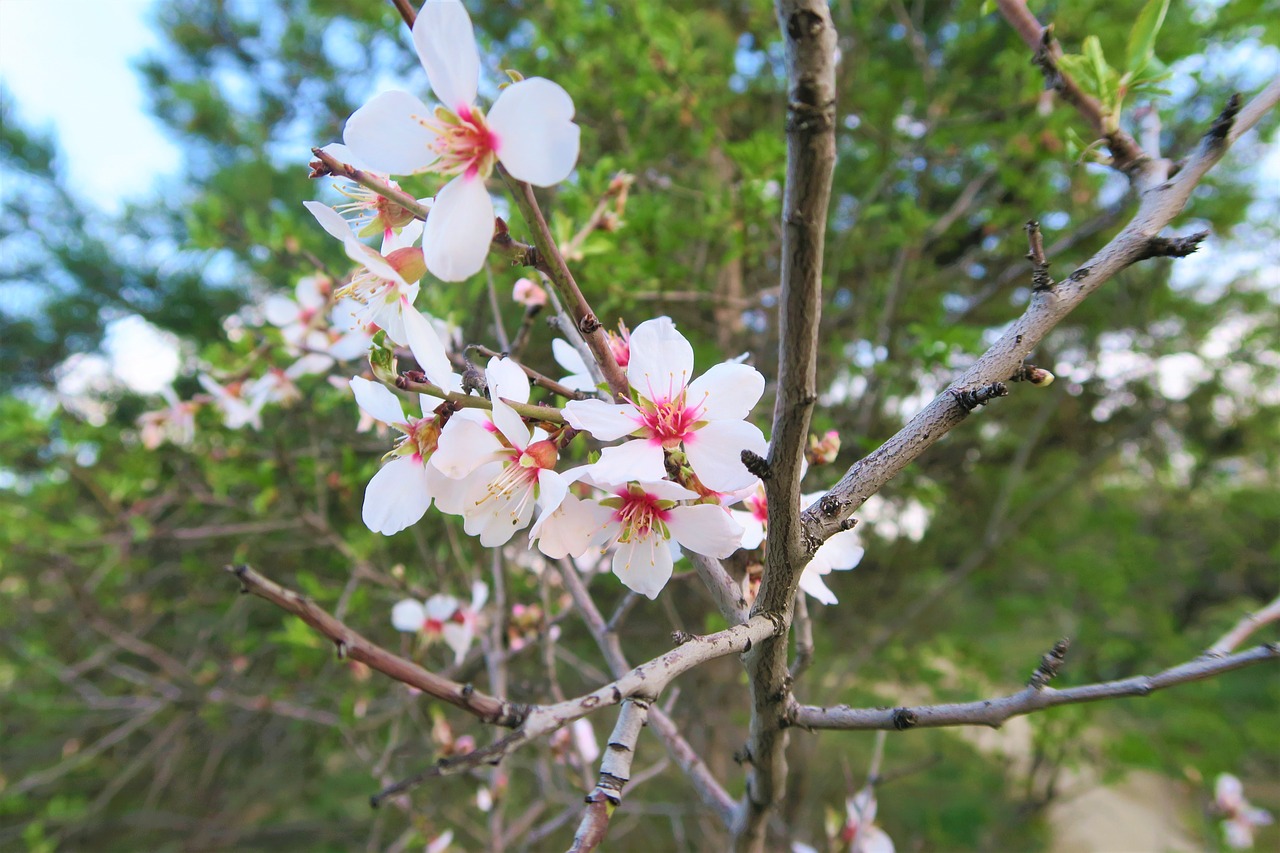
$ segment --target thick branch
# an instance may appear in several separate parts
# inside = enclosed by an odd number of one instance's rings
[[[998,698],[965,703],[889,708],[867,708],[799,706],[794,709],[791,719],[794,725],[811,729],[884,730],[977,725],[998,727],[1010,718],[1061,705],[1148,695],[1159,690],[1208,678],[1260,663],[1280,661],[1280,643],[1256,646],[1247,651],[1223,657],[1205,657],[1168,669],[1153,676],[1137,676],[1121,680],[1061,689],[1028,687],[1017,693]]]
[[[805,531],[820,543],[839,531],[841,523],[870,497],[960,422],[967,412],[956,402],[955,393],[965,389],[980,388],[1010,378],[1046,335],[1094,291],[1150,251],[1151,242],[1185,207],[1193,191],[1213,165],[1220,160],[1230,143],[1251,127],[1280,100],[1280,77],[1240,110],[1229,129],[1208,133],[1176,176],[1141,193],[1138,211],[1120,233],[1082,266],[1048,292],[1034,294],[1025,314],[978,360],[886,443],[852,466],[842,479],[804,514]]]
[[[800,524],[799,502],[803,455],[817,392],[816,368],[822,300],[823,252],[835,157],[835,62],[836,34],[827,3],[822,0],[776,0],[775,11],[784,37],[788,87],[786,184],[783,198],[779,326],[779,366],[766,487],[769,537],[762,583],[752,612],[771,614],[784,628],[777,640],[763,644],[746,657],[753,705],[747,750],[752,762],[739,823],[735,828],[735,848],[745,850],[763,850],[768,812],[783,794],[786,778],[785,735],[780,724],[789,690],[786,635],[801,571],[816,548]]]
[[[481,693],[468,684],[461,684],[440,676],[373,643],[319,607],[311,600],[266,578],[246,565],[232,565],[225,569],[240,580],[243,592],[258,596],[295,615],[335,644],[339,657],[358,661],[387,676],[417,689],[428,695],[469,712],[484,722],[505,727],[517,727],[524,721],[529,709],[527,705],[511,702]]]

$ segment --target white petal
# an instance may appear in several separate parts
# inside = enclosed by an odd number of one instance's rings
[[[612,561],[612,571],[628,588],[651,599],[655,598],[671,577],[673,565],[672,557],[665,540],[654,533],[646,537],[633,539],[630,543],[619,544]]]
[[[472,644],[474,629],[472,625],[468,623],[447,622],[443,627],[442,631],[443,641],[455,652],[455,664],[461,662]]]
[[[398,249],[412,247],[423,234],[426,224],[420,220],[414,219],[400,229],[384,234],[381,249],[382,255],[389,255]]]
[[[432,464],[448,477],[455,479],[464,478],[481,466],[505,458],[502,445],[493,433],[476,422],[454,417],[449,420],[441,434],[436,452],[432,456]]]
[[[295,297],[300,306],[312,309],[319,309],[327,305],[329,300],[329,283],[327,279],[318,275],[302,277],[295,286]]]
[[[492,419],[494,424],[516,449],[523,451],[530,442],[531,431],[523,420],[503,399],[510,399],[520,403],[527,402],[529,395],[529,382],[522,369],[511,359],[492,358],[486,368],[486,376],[492,403]]]
[[[266,320],[273,325],[281,327],[294,323],[299,317],[299,304],[290,298],[276,294],[268,297],[263,306],[264,315]]]
[[[689,506],[678,506],[671,509],[666,521],[673,537],[682,547],[707,556],[719,558],[728,557],[738,549],[743,537],[743,530],[722,507],[709,503]]]
[[[762,544],[765,538],[765,526],[751,511],[734,511],[734,518],[744,531],[741,543],[741,547],[749,550],[757,548]]]
[[[574,107],[571,97],[561,86],[544,78],[531,78],[513,84],[504,90],[490,110],[487,121],[497,137],[497,152],[499,159],[514,178],[542,187],[552,186],[568,178],[578,159],[580,128],[573,123]]]
[[[568,493],[553,512],[543,513],[530,531],[530,539],[537,542],[540,552],[556,560],[567,556],[580,557],[590,546],[593,540],[601,536],[612,520],[614,511],[592,500],[582,500]]]
[[[464,529],[468,535],[478,536],[483,547],[497,547],[509,541],[516,531],[529,525],[535,503],[531,496],[532,486],[517,486],[496,494],[488,490],[488,483],[479,482],[478,487],[468,497],[464,509]]]
[[[401,310],[406,342],[423,372],[431,383],[446,391],[460,391],[460,378],[454,373],[444,346],[428,319],[411,306]]]
[[[699,497],[697,493],[678,484],[667,480],[643,481],[640,484],[644,491],[660,500],[669,500],[674,501],[695,499]]]
[[[314,217],[327,233],[344,243],[355,238],[354,234],[344,218],[331,208],[316,201],[304,201],[303,205]]]
[[[799,583],[800,589],[820,602],[826,605],[833,605],[838,603],[838,599],[826,585],[822,578],[822,574],[816,571],[812,571],[807,565],[801,576]]]
[[[550,469],[541,469],[538,475],[538,484],[539,488],[538,503],[543,512],[553,511],[560,506],[567,494],[569,485],[560,474]]]
[[[640,481],[660,480],[666,475],[666,471],[662,446],[647,439],[637,439],[618,445],[603,448],[599,460],[590,467],[590,477],[594,482],[604,485],[622,484],[633,480]]]
[[[552,342],[553,357],[562,368],[572,374],[581,374],[588,373],[587,365],[579,351],[562,338],[554,338]]]
[[[425,620],[425,611],[421,602],[411,599],[405,599],[394,605],[391,616],[392,625],[399,631],[416,633],[421,629]]]
[[[390,536],[417,522],[431,505],[432,498],[427,476],[427,471],[421,460],[407,455],[393,460],[380,469],[367,486],[362,513],[363,521],[370,530]]]
[[[648,399],[655,402],[665,402],[677,396],[687,385],[693,372],[694,356],[692,347],[668,317],[660,317],[640,324],[630,335],[630,355],[627,371],[628,382]]]
[[[475,580],[472,584],[472,595],[470,608],[473,613],[478,613],[488,600],[489,591],[487,585],[481,581]]]
[[[634,432],[640,428],[641,420],[639,412],[634,405],[608,403],[598,400],[569,401],[563,410],[567,422],[576,429],[588,432],[594,437],[602,441],[612,441]]]
[[[859,533],[855,530],[837,532],[823,544],[814,555],[813,561],[834,570],[851,570],[859,564],[866,553],[860,542]]]
[[[702,406],[701,420],[742,420],[747,417],[764,392],[766,379],[754,368],[743,364],[723,363],[716,365],[689,385],[686,401],[689,406]]]
[[[740,458],[742,451],[748,449],[763,457],[767,454],[767,444],[759,428],[744,421],[713,421],[685,438],[684,445],[689,462],[702,484],[715,491],[724,492],[740,489],[753,483],[757,478],[746,469]]]
[[[430,463],[427,467],[429,480],[438,510],[449,515],[463,516],[469,496],[475,491],[476,481],[487,483],[495,476],[501,467],[499,463],[491,463],[482,467],[473,473],[472,477],[457,479],[449,478],[434,465],[437,453],[432,455]]]
[[[362,410],[382,423],[407,426],[407,418],[396,395],[382,384],[373,382],[362,377],[353,377],[350,381],[350,385],[359,406]]]
[[[458,610],[461,603],[456,597],[444,594],[435,594],[425,602],[425,612],[426,618],[441,622],[451,619]]]
[[[439,279],[449,282],[465,280],[482,269],[494,234],[494,215],[492,201],[481,177],[462,174],[450,181],[439,193],[427,221],[423,241],[424,256],[428,270]]]
[[[427,2],[420,8],[412,33],[414,43],[435,95],[447,108],[458,113],[475,101],[478,82],[479,62],[478,50],[471,21],[465,7],[459,2],[445,0],[441,2]]]
[[[349,117],[344,128],[344,141],[357,157],[376,171],[392,175],[412,174],[424,170],[436,160],[436,154],[431,147],[437,135],[422,123],[434,119],[432,110],[415,97],[403,91],[387,91],[376,96]]]

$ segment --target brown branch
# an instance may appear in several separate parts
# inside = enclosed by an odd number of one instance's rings
[[[1097,99],[1081,90],[1078,84],[1059,67],[1058,60],[1064,55],[1061,47],[1052,36],[1052,28],[1042,27],[1034,15],[1027,8],[1025,0],[996,0],[1002,15],[1034,53],[1034,61],[1044,74],[1047,88],[1052,88],[1086,120],[1095,137],[1104,139],[1112,155],[1114,168],[1127,174],[1131,173],[1138,164],[1151,160],[1130,134],[1118,128],[1113,130],[1108,127],[1106,114],[1101,103]]]
[[[449,404],[462,408],[473,408],[492,411],[492,402],[484,397],[454,392],[446,392],[432,383],[409,378],[410,373],[406,373],[400,376],[395,386],[398,390],[426,394],[442,398]],[[504,398],[503,401],[521,416],[532,420],[560,424],[565,422],[562,413],[556,408],[539,404],[522,403]]]
[[[529,228],[533,231],[533,241],[537,250],[533,265],[548,277],[602,371],[615,399],[621,401],[630,391],[624,372],[617,363],[602,325],[583,295],[558,248],[537,202],[532,186],[526,182],[514,180],[500,165],[498,170],[506,183]]]
[[[1238,112],[1230,129],[1208,133],[1180,171],[1167,181],[1142,191],[1139,208],[1131,220],[1108,244],[1051,291],[1034,295],[1025,313],[972,366],[885,443],[851,467],[841,480],[803,515],[806,532],[820,543],[841,529],[840,524],[878,490],[960,422],[968,412],[956,404],[954,393],[963,389],[986,387],[1011,377],[1026,358],[1054,328],[1094,291],[1144,255],[1153,237],[1184,209],[1193,191],[1213,165],[1219,161],[1232,141],[1255,124],[1280,100],[1280,78],[1275,79]]]
[[[768,464],[769,478],[764,481],[769,508],[769,540],[762,580],[752,613],[767,614],[779,624],[778,639],[760,644],[745,657],[753,704],[747,748],[752,762],[733,840],[737,850],[763,851],[768,815],[784,793],[786,778],[786,736],[781,723],[789,690],[786,637],[801,573],[817,546],[802,526],[799,505],[803,455],[817,393],[816,370],[822,300],[823,252],[835,157],[835,55],[837,39],[828,4],[823,0],[777,0],[774,7],[784,39],[788,83],[787,142],[788,154],[782,216],[778,378]]]
[[[792,710],[790,721],[797,726],[810,729],[885,730],[979,725],[998,727],[1010,718],[1061,705],[1083,703],[1117,698],[1146,696],[1156,691],[1208,678],[1261,663],[1280,661],[1280,644],[1267,644],[1225,657],[1203,658],[1176,666],[1152,676],[1137,676],[1120,680],[1060,689],[1032,685],[1017,693],[997,698],[964,703],[888,708],[868,708],[797,706]]]
[[[404,21],[406,25],[411,31],[415,23],[417,15],[410,1],[411,0],[391,0],[393,5]]]
[[[621,803],[625,788],[631,777],[631,769],[640,732],[645,725],[651,707],[649,702],[638,699],[628,699],[623,705],[617,721],[608,741],[595,788],[585,796],[586,808],[569,853],[586,853],[597,848],[604,840],[612,813]]]
[[[1042,235],[1039,222],[1035,220],[1029,220],[1025,226],[1029,244],[1029,250],[1026,256],[1032,263],[1032,289],[1037,292],[1051,290],[1055,284],[1048,274],[1049,262],[1045,254]]]
[[[1278,596],[1259,611],[1247,614],[1205,652],[1205,656],[1220,656],[1228,654],[1258,629],[1273,622],[1280,622],[1280,596]]]
[[[240,579],[243,593],[251,593],[298,617],[335,644],[339,657],[358,661],[395,680],[415,688],[432,697],[453,705],[472,714],[483,722],[506,727],[520,726],[527,717],[529,706],[504,700],[481,693],[468,684],[461,684],[440,676],[373,643],[326,612],[309,599],[272,581],[246,565],[228,565],[225,570]]]

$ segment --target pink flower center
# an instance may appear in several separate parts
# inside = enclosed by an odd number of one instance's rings
[[[422,121],[423,125],[437,135],[431,145],[438,158],[430,170],[445,175],[464,173],[469,177],[487,178],[491,173],[497,158],[499,140],[489,127],[482,112],[476,107],[462,107],[457,114],[442,107],[437,109],[434,121]]]
[[[664,522],[668,516],[669,512],[661,507],[659,498],[637,486],[619,490],[617,495],[621,502],[614,514],[614,521],[621,525],[622,531],[618,538],[619,543],[629,542],[633,538],[646,538],[655,527],[662,533],[664,538],[670,538]]]
[[[744,502],[754,518],[763,523],[767,522],[768,514],[768,506],[766,497],[762,492],[758,492],[746,498]]]
[[[640,412],[640,433],[644,436],[668,449],[674,449],[690,438],[695,430],[703,412],[703,404],[689,405],[686,401],[686,392],[682,389],[680,393],[669,399],[654,402],[643,399],[637,406]]]

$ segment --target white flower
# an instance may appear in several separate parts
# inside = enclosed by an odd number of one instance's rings
[[[350,181],[334,184],[338,192],[349,200],[336,206],[335,210],[348,220],[359,237],[381,236],[386,238],[415,220],[413,213],[382,195],[360,184]],[[338,142],[325,146],[321,150],[339,161],[383,180],[393,189],[401,189],[395,181],[362,163],[348,147]],[[430,199],[421,199],[418,204],[430,207]]]
[[[846,823],[842,833],[842,840],[849,844],[849,853],[895,853],[894,844],[888,835],[879,827],[874,824],[877,808],[876,797],[871,786],[867,785],[856,794],[846,800]]]
[[[454,596],[441,594],[433,595],[423,603],[413,599],[402,600],[393,606],[391,619],[393,626],[399,631],[412,633],[423,632],[429,640],[442,639],[455,655],[455,664],[462,661],[474,640],[480,612],[488,598],[488,588],[483,582],[475,581],[472,585],[472,596],[470,604],[464,604]]]
[[[263,306],[264,315],[268,322],[280,328],[286,343],[295,350],[301,347],[329,302],[332,284],[324,275],[312,275],[300,278],[295,287],[294,299],[278,294],[269,295]]]
[[[442,105],[434,110],[409,93],[393,90],[378,95],[348,118],[343,139],[355,155],[379,171],[397,175],[429,171],[455,177],[440,190],[428,219],[423,247],[427,268],[442,281],[461,281],[481,270],[494,232],[494,211],[485,183],[498,161],[515,179],[539,186],[551,186],[567,178],[577,161],[580,129],[573,122],[574,102],[561,86],[543,78],[530,78],[505,87],[487,116],[475,105],[479,72],[479,55],[470,18],[462,4],[453,0],[428,0],[419,11],[412,38],[433,90]]]
[[[1226,845],[1234,849],[1252,849],[1254,842],[1254,831],[1256,827],[1270,825],[1273,821],[1272,815],[1267,811],[1253,807],[1243,795],[1243,785],[1239,779],[1231,774],[1222,773],[1215,780],[1215,804],[1218,811],[1224,815],[1222,826]]]
[[[205,374],[200,374],[197,378],[200,383],[213,398],[213,402],[222,413],[225,426],[231,429],[238,429],[247,425],[257,429],[262,429],[261,410],[265,402],[263,398],[249,393],[252,389],[242,382],[234,382],[224,386]]]
[[[671,577],[674,559],[673,545],[712,557],[725,558],[738,549],[744,532],[725,509],[715,504],[680,505],[679,501],[699,499],[699,494],[667,480],[610,486],[612,495],[600,500],[581,500],[568,493],[554,512],[545,512],[530,534],[544,554],[554,558],[568,554],[578,558],[590,547],[614,548],[611,569],[627,587],[653,600]]]
[[[406,343],[403,315],[406,309],[411,309],[419,290],[418,281],[425,272],[420,253],[412,245],[422,233],[422,225],[415,220],[400,231],[384,238],[381,253],[361,242],[343,218],[331,208],[317,202],[309,201],[303,204],[330,235],[341,241],[348,257],[363,267],[335,296],[353,298],[364,307],[354,313],[362,325],[375,324],[385,330],[392,340],[402,344]]]
[[[167,404],[166,408],[143,413],[137,419],[142,445],[149,450],[154,450],[166,441],[182,446],[190,444],[194,440],[195,430],[195,412],[198,406],[193,402],[184,402],[179,400],[170,386],[164,386],[161,392]]]
[[[507,543],[515,532],[529,525],[536,504],[558,506],[566,494],[568,482],[554,469],[559,456],[556,444],[540,431],[533,431],[505,401],[524,403],[529,399],[529,381],[521,368],[510,359],[492,358],[485,369],[492,407],[491,415],[468,416],[464,411],[454,415],[445,427],[433,462],[445,475],[458,481],[457,494],[468,535],[479,535],[482,544],[490,548]]]
[[[360,408],[376,420],[389,425],[404,435],[390,455],[394,457],[376,473],[367,486],[362,511],[363,522],[374,532],[391,535],[417,522],[430,506],[435,495],[448,487],[447,478],[427,462],[438,441],[440,430],[437,420],[431,413],[442,401],[426,395],[419,395],[425,418],[406,417],[397,397],[384,386],[360,377],[353,377],[350,384]]]
[[[565,419],[575,428],[586,431],[604,442],[634,435],[636,440],[604,449],[590,476],[599,482],[620,483],[631,480],[652,481],[666,477],[664,451],[683,449],[691,468],[704,487],[721,493],[749,487],[756,478],[742,465],[741,452],[748,449],[763,456],[767,446],[760,429],[744,420],[765,389],[764,377],[752,367],[736,363],[721,363],[690,383],[694,359],[692,347],[669,318],[663,317],[641,323],[631,334],[627,378],[632,390],[632,403],[619,405],[597,400],[572,401],[565,406]]]

